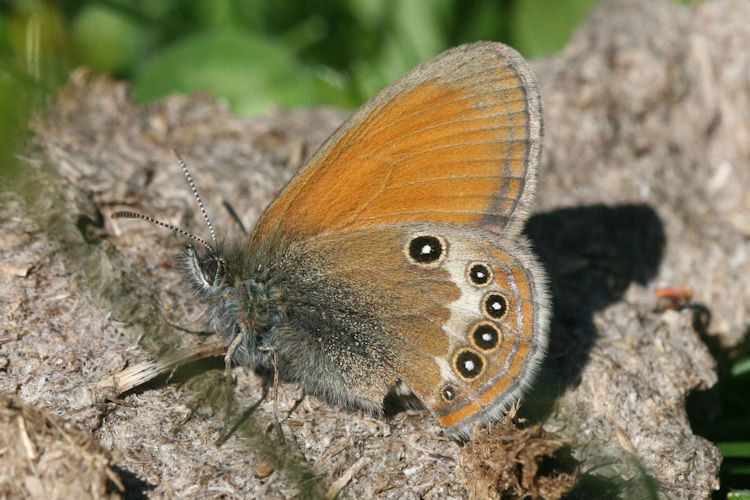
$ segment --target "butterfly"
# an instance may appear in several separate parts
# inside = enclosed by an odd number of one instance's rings
[[[532,382],[545,353],[550,306],[544,273],[521,229],[532,207],[542,139],[542,104],[532,72],[517,51],[500,43],[482,42],[456,47],[413,69],[362,106],[326,141],[267,208],[247,238],[220,245],[184,163],[180,161],[211,232],[212,244],[191,235],[202,247],[189,246],[181,261],[181,269],[206,308],[209,328],[221,332],[228,345],[227,361],[277,370],[281,378],[299,383],[305,390],[333,404],[379,413],[387,396],[414,396],[451,434],[466,435],[474,426],[500,417]],[[133,212],[118,212],[113,216],[148,218]]]

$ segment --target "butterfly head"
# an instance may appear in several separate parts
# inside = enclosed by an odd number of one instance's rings
[[[270,366],[272,356],[267,348],[274,345],[273,329],[283,317],[284,301],[284,291],[276,284],[269,267],[262,264],[258,257],[239,241],[234,244],[218,246],[200,246],[188,244],[180,259],[179,264],[185,282],[191,286],[206,308],[207,327],[212,331],[221,333],[229,343],[238,338],[243,340],[232,353],[236,361],[252,366]]]

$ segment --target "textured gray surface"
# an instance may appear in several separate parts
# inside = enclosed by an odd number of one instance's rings
[[[198,313],[173,267],[181,240],[150,225],[108,219],[114,208],[133,207],[204,235],[204,226],[167,147],[176,147],[187,158],[216,226],[236,237],[240,233],[220,203],[229,201],[248,227],[303,160],[343,118],[333,111],[277,113],[258,119],[238,119],[207,97],[173,97],[143,109],[132,103],[127,87],[79,71],[48,112],[35,118],[25,180],[38,183],[25,200],[4,196],[0,217],[0,272],[2,331],[0,390],[38,404],[76,424],[121,458],[119,465],[129,486],[153,497],[287,497],[315,487],[322,491],[354,465],[357,470],[341,495],[357,498],[462,498],[466,493],[454,473],[461,446],[445,437],[427,415],[411,410],[385,419],[344,411],[305,397],[282,425],[286,445],[276,445],[276,431],[264,432],[273,415],[273,397],[260,404],[242,427],[220,447],[214,443],[230,426],[223,421],[221,361],[199,363],[109,402],[87,385],[166,349],[204,341],[204,336],[169,328],[167,319],[199,330]],[[550,353],[540,380],[520,410],[568,442],[584,473],[576,497],[639,497],[649,474],[670,498],[705,498],[718,484],[719,451],[691,433],[683,405],[688,392],[715,384],[714,362],[692,326],[693,311],[659,311],[655,288],[688,285],[714,316],[708,330],[730,346],[747,331],[750,264],[750,202],[745,195],[750,179],[750,43],[750,2],[726,0],[687,7],[661,0],[603,2],[561,55],[534,65],[545,103],[546,159],[541,167],[537,210],[526,229],[551,276],[555,302]],[[238,367],[233,421],[262,395],[261,378]],[[300,394],[294,385],[281,384],[278,406],[283,418]]]

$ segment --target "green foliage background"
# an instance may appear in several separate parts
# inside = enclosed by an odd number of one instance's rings
[[[57,84],[73,66],[86,65],[134,82],[137,97],[145,102],[174,91],[189,92],[204,90],[226,98],[236,112],[243,114],[259,113],[274,105],[296,107],[329,104],[354,107],[412,67],[459,43],[484,39],[499,40],[511,44],[529,59],[547,55],[561,48],[595,0],[335,0],[279,1],[263,0],[121,0],[44,2],[37,0],[6,1],[0,17],[0,51],[19,72],[33,70],[33,57]],[[34,34],[33,24],[38,24],[39,46],[29,46],[29,36]]]
[[[25,118],[52,91],[64,84],[72,68],[83,65],[132,81],[137,98],[144,103],[174,92],[207,91],[228,101],[235,112],[247,115],[260,113],[274,106],[293,108],[327,104],[353,108],[411,68],[456,44],[486,39],[505,42],[519,50],[528,59],[542,58],[560,50],[597,0],[309,0],[290,1],[254,0],[112,0],[86,1],[0,0],[0,178],[15,171],[14,153]],[[741,356],[725,358],[718,354],[722,379],[718,391],[723,419],[696,430],[717,442],[726,457],[722,480],[725,487],[750,488],[750,358]],[[750,494],[735,489],[728,497],[750,499]]]

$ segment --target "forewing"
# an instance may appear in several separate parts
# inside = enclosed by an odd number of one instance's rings
[[[369,101],[334,133],[286,187],[257,224],[254,238],[262,238],[274,231],[308,237],[327,232],[400,223],[427,222],[484,227],[509,239],[517,235],[532,201],[541,140],[541,105],[535,82],[524,60],[513,49],[498,43],[481,42],[456,48],[416,68]]]

